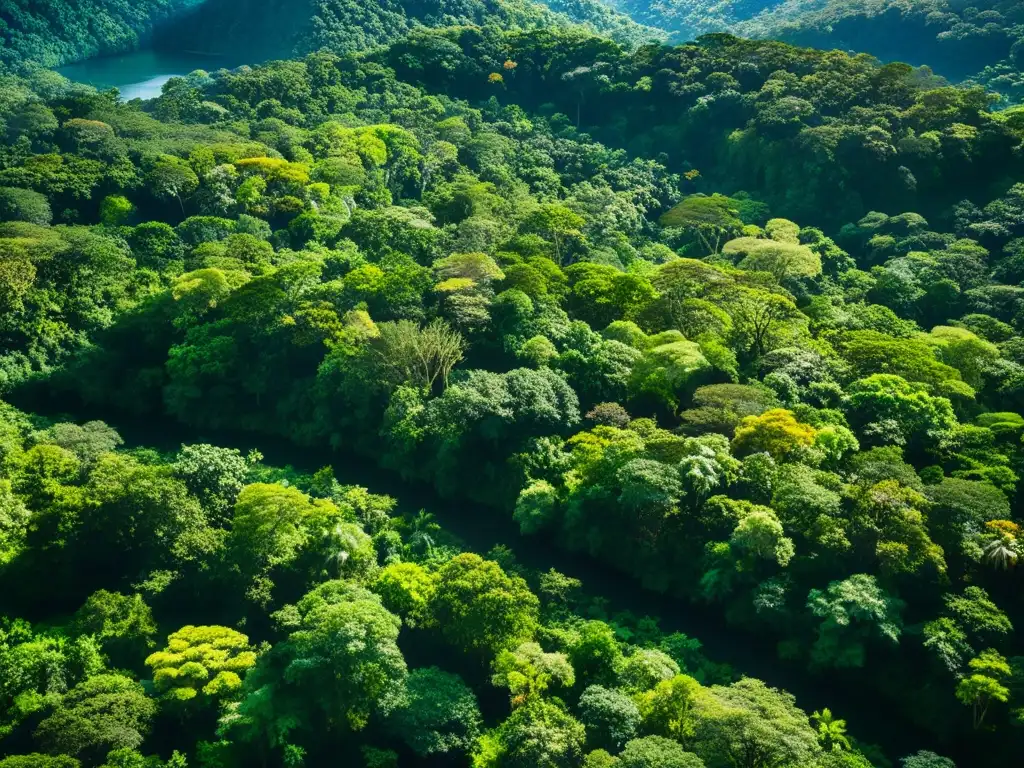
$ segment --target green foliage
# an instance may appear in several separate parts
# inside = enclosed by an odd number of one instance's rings
[[[618,757],[618,765],[624,768],[652,768],[664,766],[664,768],[703,768],[704,763],[697,755],[685,751],[679,743],[659,736],[649,736],[629,741]]]
[[[95,761],[112,749],[139,747],[148,731],[157,705],[145,695],[141,685],[121,674],[98,674],[80,683],[61,696],[50,714],[38,724],[34,736],[51,754],[62,754],[82,758],[88,763]]]
[[[729,687],[714,686],[696,701],[693,749],[709,768],[724,768],[743,755],[759,755],[752,765],[767,766],[774,764],[812,764],[821,757],[822,751],[806,715],[794,706],[792,697],[767,687],[759,681],[745,678]]]
[[[545,653],[539,644],[531,642],[521,644],[514,650],[503,650],[495,659],[492,666],[494,673],[492,683],[497,686],[507,688],[515,705],[520,705],[545,693],[550,688],[570,689],[575,681],[575,672],[564,653]]]
[[[291,687],[291,695],[300,690],[304,707],[313,712],[342,718],[344,726],[356,731],[364,728],[372,714],[388,715],[404,703],[408,672],[403,656],[397,645],[401,621],[384,608],[376,596],[361,588],[338,581],[324,583],[307,594],[291,609],[284,610],[296,627],[282,650],[285,666],[281,681]],[[257,717],[263,716],[260,709],[265,692],[256,687],[248,689],[239,711]]]
[[[505,514],[543,545],[569,548],[674,599],[707,601],[736,637],[815,670],[823,685],[852,686],[899,727],[923,722],[938,746],[969,744],[977,765],[1011,764],[1020,751],[1019,592],[1012,587],[1023,541],[1017,516],[1024,404],[1024,195],[1020,114],[993,111],[983,91],[942,84],[927,69],[716,34],[685,46],[629,48],[563,23],[562,12],[615,27],[622,19],[587,2],[548,10],[516,0],[438,5],[208,1],[188,23],[195,45],[243,34],[249,51],[268,37],[317,53],[287,61],[173,78],[154,102],[126,104],[22,63],[21,29],[43,30],[18,5],[3,33],[15,68],[1,75],[0,388],[30,402],[132,413],[132,425],[155,429],[169,415],[192,434],[247,434],[254,444],[354,451],[407,480],[438,489],[450,514],[480,518]],[[485,559],[464,551],[428,511],[416,515],[322,470],[309,477],[305,450],[284,453],[299,469],[264,468],[256,455],[190,441],[175,454],[120,449],[121,436],[102,423],[43,422],[0,408],[0,583],[14,613],[41,618],[36,628],[5,622],[0,647],[0,751],[49,750],[65,734],[85,765],[146,767],[173,746],[210,768],[345,761],[395,765],[399,741],[421,758],[493,766],[651,764],[831,767],[882,763],[824,707],[809,720],[786,696],[703,659],[695,639],[661,634],[654,621],[620,614],[566,573],[538,573],[501,546]],[[127,722],[90,736],[69,695],[113,667],[134,686],[156,625],[217,635],[152,655],[150,690],[163,710],[153,744],[137,743],[149,725],[133,689],[125,691]],[[1007,8],[950,9],[938,2],[932,37],[1015,36]],[[759,4],[674,4],[648,8],[651,14],[750,16]],[[512,707],[481,726],[473,697],[494,701],[494,683],[509,690]],[[155,18],[142,3],[122,20],[139,31]],[[875,21],[914,17],[907,2]],[[843,27],[821,38],[853,48]]]
[[[536,626],[539,602],[520,576],[505,574],[498,564],[469,553],[458,555],[438,570],[436,589],[431,600],[432,611],[447,639],[464,652],[475,652],[491,657],[532,637]]]
[[[380,570],[370,588],[379,595],[385,607],[402,618],[403,622],[410,627],[429,627],[432,622],[431,607],[437,583],[436,576],[414,562],[402,562],[389,565]]]
[[[584,726],[574,718],[559,704],[539,699],[514,710],[511,716],[492,734],[485,734],[480,743],[482,750],[475,762],[476,766],[497,765],[521,768],[536,766],[543,768],[557,768],[575,763],[582,758],[585,735]],[[489,752],[495,757],[489,759]]]
[[[734,450],[739,454],[766,453],[778,461],[792,460],[799,457],[801,452],[813,444],[816,432],[813,427],[799,422],[792,412],[782,409],[772,409],[758,416],[748,416],[737,426],[733,443]]]
[[[154,687],[163,699],[172,704],[184,704],[198,697],[215,701],[234,697],[241,688],[243,675],[256,664],[256,655],[249,645],[247,636],[225,627],[189,625],[168,636],[168,643],[165,649],[152,654],[146,660],[146,666],[152,669]]]
[[[929,751],[921,750],[915,754],[904,758],[901,761],[902,768],[956,768],[954,762]]]
[[[814,614],[822,619],[811,655],[816,664],[835,666],[863,666],[865,662],[865,641],[875,634],[892,643],[898,643],[902,627],[901,614],[903,603],[880,588],[873,577],[865,574],[856,574],[842,581],[831,582],[825,591],[812,589],[808,596],[808,606]]]
[[[584,690],[579,702],[580,719],[587,731],[588,743],[605,747],[616,752],[636,735],[641,721],[641,715],[635,703],[624,693],[592,684]]]
[[[72,623],[74,631],[81,635],[90,635],[97,641],[114,664],[126,667],[136,666],[147,650],[155,645],[154,638],[157,631],[151,608],[138,593],[130,596],[104,590],[99,590],[91,595],[76,613]]]
[[[190,492],[199,499],[210,515],[217,517],[226,516],[241,492],[248,476],[249,467],[238,450],[218,448],[207,444],[182,445],[175,464],[175,475],[184,481]]]
[[[0,191],[0,218],[4,221],[20,221],[43,226],[47,225],[51,222],[52,214],[49,203],[46,196],[32,190],[26,189],[3,187]]]
[[[0,760],[1,768],[79,768],[80,764],[78,760],[64,755],[50,756],[37,753],[7,757]]]
[[[432,667],[410,671],[407,682],[407,703],[392,714],[389,722],[395,733],[419,756],[468,752],[479,734],[481,718],[475,695],[469,687],[457,676]]]

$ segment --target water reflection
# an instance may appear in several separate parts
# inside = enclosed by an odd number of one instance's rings
[[[188,52],[169,53],[150,50],[144,50],[125,54],[92,59],[58,68],[58,72],[72,80],[92,85],[99,89],[118,88],[124,100],[155,98],[160,95],[163,85],[173,77],[185,75],[198,69],[212,71],[220,68],[237,66],[239,62],[225,56]]]

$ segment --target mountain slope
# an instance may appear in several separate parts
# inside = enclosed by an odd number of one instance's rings
[[[1018,101],[1023,92],[1018,71],[1024,47],[1017,43],[1024,34],[1024,4],[1018,0],[981,0],[969,4],[948,0],[788,0],[734,26],[732,31],[743,36],[778,39],[798,45],[864,51],[886,60],[901,60],[916,64],[929,64],[936,72],[951,78],[980,80]]]
[[[778,5],[780,0],[608,0],[611,5],[640,23],[664,30],[670,35],[670,39],[676,42],[688,41],[707,33],[731,30],[738,24]]]
[[[203,0],[54,0],[50,2],[35,2],[31,0],[0,0],[0,62],[16,67],[29,60],[47,66],[57,66],[98,55],[114,53],[132,49],[151,34],[156,24]]]
[[[157,43],[160,47],[179,48],[184,45],[205,50],[242,50],[254,58],[303,54],[323,49],[338,53],[362,50],[391,42],[418,26],[439,27],[455,25],[497,26],[503,29],[529,29],[579,23],[630,46],[666,37],[665,33],[641,25],[596,0],[557,0],[547,5],[529,0],[441,0],[437,3],[418,0],[384,0],[368,3],[357,0],[209,0],[192,12],[181,16],[161,31]]]
[[[640,23],[664,30],[674,42],[682,42],[712,32],[729,32],[743,37],[777,40],[795,45],[869,53],[885,61],[903,61],[917,65],[926,64],[939,74],[955,80],[980,83],[1002,94],[1008,103],[1018,103],[1024,96],[1024,78],[1019,74],[1024,57],[1024,3],[1019,0],[981,0],[969,3],[955,0],[743,0],[607,0],[614,7]]]

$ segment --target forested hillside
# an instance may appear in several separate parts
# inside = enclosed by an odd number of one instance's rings
[[[518,768],[953,768],[1013,766],[1024,748],[1024,659],[1019,488],[1024,456],[1024,119],[980,87],[952,87],[924,69],[863,56],[711,34],[688,46],[624,46],[523,4],[423,11],[431,30],[376,4],[358,26],[319,3],[317,15],[274,6],[252,22],[296,50],[329,47],[301,58],[172,78],[155,101],[126,103],[37,67],[0,75],[0,395],[27,408],[113,414],[152,438],[128,449],[105,422],[43,418],[0,406],[0,768],[290,768],[335,765]],[[432,487],[454,514],[514,523],[522,536],[622,576],[623,584],[720,617],[741,644],[852,708],[806,710],[777,684],[712,661],[717,651],[647,618],[609,612],[606,601],[555,568],[525,569],[506,547],[472,553],[432,518],[334,475],[267,466],[251,445],[281,441],[307,453],[361,455],[404,482]],[[171,422],[195,437],[172,451],[159,436]],[[210,432],[236,436],[237,446],[213,447]]]
[[[1020,76],[1024,44],[1018,42],[1024,33],[1024,4],[1017,0],[980,0],[968,3],[951,0],[653,0],[609,0],[612,5],[639,22],[668,32],[673,42],[685,42],[707,33],[728,32],[745,37],[783,41],[796,45],[869,53],[885,61],[897,61],[928,65],[938,73],[953,80],[980,83],[1002,95],[1006,104],[1018,104],[1024,97],[1024,81]]]
[[[528,0],[444,0],[440,2],[421,2],[417,0],[388,0],[371,3],[354,0],[207,0],[192,13],[184,14],[161,28],[157,41],[158,46],[171,49],[187,46],[212,51],[243,51],[256,54],[249,60],[259,60],[267,56],[301,55],[320,50],[341,54],[363,50],[391,42],[420,26],[474,25],[499,27],[505,30],[565,26],[573,22],[586,25],[630,47],[665,38],[665,32],[642,26],[597,0],[555,0],[545,3]]]
[[[748,20],[781,4],[782,0],[609,0],[609,4],[641,23],[664,30],[670,34],[672,42],[685,42],[693,40],[703,34],[728,31],[741,22]]]
[[[152,34],[155,26],[203,0],[49,0],[42,2],[27,0],[0,0],[0,63],[16,68],[28,61],[51,67],[94,56],[132,50]]]
[[[1018,103],[1024,95],[1020,67],[1024,59],[1024,43],[1018,42],[1024,34],[1024,4],[1016,0],[982,0],[970,3],[953,2],[949,0],[820,0],[816,2],[788,0],[733,28],[736,34],[782,40],[795,44],[869,52],[886,60],[897,60],[930,65],[939,73],[958,80],[967,79],[983,83],[1005,96],[1010,103]]]

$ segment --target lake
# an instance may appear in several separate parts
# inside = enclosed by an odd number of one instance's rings
[[[173,77],[185,75],[198,69],[210,71],[226,67],[238,66],[241,62],[226,56],[185,52],[167,52],[151,50],[141,50],[125,54],[96,58],[58,68],[59,73],[74,81],[88,84],[100,89],[119,88],[123,100],[155,98],[160,95],[163,85]]]

